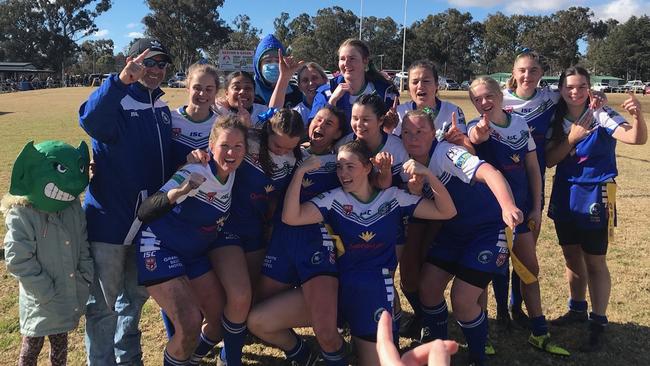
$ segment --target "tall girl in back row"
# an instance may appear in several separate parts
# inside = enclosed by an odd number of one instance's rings
[[[608,322],[606,312],[611,290],[611,280],[606,258],[608,244],[612,237],[616,218],[615,199],[617,170],[615,153],[616,141],[636,145],[646,144],[647,130],[639,102],[632,93],[621,105],[632,117],[630,123],[609,107],[590,109],[590,76],[586,69],[576,66],[565,70],[560,77],[560,89],[562,97],[553,120],[546,147],[548,167],[556,166],[548,217],[554,220],[556,232],[566,263],[566,275],[570,289],[569,312],[562,317],[558,325],[589,321],[589,337],[582,347],[583,351],[595,351],[602,347],[602,335]],[[586,289],[589,288],[592,310],[587,317]]]

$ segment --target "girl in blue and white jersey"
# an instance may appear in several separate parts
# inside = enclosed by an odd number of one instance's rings
[[[510,185],[516,204],[524,211],[525,221],[515,228],[514,253],[536,278],[539,270],[536,252],[536,239],[532,232],[534,230],[538,231],[541,223],[541,177],[536,154],[536,146],[530,134],[529,127],[524,118],[518,115],[506,112],[501,108],[503,97],[499,85],[494,79],[487,77],[479,77],[472,82],[469,91],[472,102],[481,116],[468,123],[468,133],[471,141],[476,147],[477,155],[502,172]],[[528,284],[521,282],[521,289],[531,322],[532,332],[529,338],[529,343],[534,346],[550,353],[566,356],[570,355],[567,351],[549,342],[548,326],[542,311],[539,283],[536,279]]]
[[[428,200],[408,193],[396,187],[381,190],[374,188],[369,179],[373,166],[370,160],[372,155],[363,140],[354,140],[340,147],[337,156],[337,174],[342,187],[321,194],[304,203],[300,203],[301,184],[306,173],[319,168],[320,160],[313,157],[297,168],[286,193],[282,218],[288,225],[307,225],[325,221],[341,239],[338,262],[339,278],[339,316],[350,325],[350,330],[358,351],[360,365],[379,365],[376,347],[377,323],[384,309],[392,313],[395,290],[392,278],[397,262],[396,247],[403,217],[412,216],[429,219],[447,219],[453,217],[456,212],[448,193],[437,178],[425,166],[410,160],[404,167],[405,173],[420,175],[432,186],[435,193],[435,200]]]
[[[443,140],[437,141],[433,121],[428,113],[416,110],[407,112],[403,119],[402,134],[405,147],[414,160],[425,165],[445,185],[456,205],[458,215],[450,220],[442,222],[442,227],[435,237],[434,244],[427,247],[426,261],[423,266],[419,292],[421,304],[419,310],[422,325],[421,342],[428,342],[434,339],[446,339],[448,312],[444,293],[449,282],[453,280],[451,295],[455,315],[468,343],[470,361],[479,364],[484,360],[487,335],[487,318],[478,299],[495,274],[500,272],[507,263],[509,252],[505,242],[504,229],[506,225],[512,228],[522,221],[524,215],[516,206],[507,182],[501,173],[492,166],[473,155],[463,148]],[[426,185],[420,189],[425,197],[432,198],[431,186]]]
[[[616,217],[615,197],[616,187],[614,180],[617,174],[615,150],[617,141],[635,145],[645,144],[647,140],[647,129],[639,103],[633,93],[621,106],[632,116],[630,123],[608,106],[595,109],[590,108],[590,75],[583,67],[575,66],[564,71],[560,77],[560,90],[562,97],[548,135],[546,162],[548,167],[556,166],[556,174],[554,178],[548,216],[553,219],[566,264],[566,275],[570,288],[569,311],[555,322],[560,325],[590,321],[590,336],[582,349],[587,351],[598,350],[602,344],[602,334],[608,321],[606,315],[611,288],[611,280],[606,258],[608,243],[612,240]],[[587,317],[586,291],[588,287],[592,304],[592,310]]]
[[[255,93],[255,82],[252,75],[245,71],[236,71],[228,75],[225,82],[225,97],[216,97],[214,109],[218,115],[237,115],[241,120],[249,123],[249,127],[257,128],[261,128],[263,121],[260,121],[260,116],[269,110],[268,106],[262,104],[254,103]]]

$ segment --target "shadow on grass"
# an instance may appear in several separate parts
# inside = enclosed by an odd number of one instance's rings
[[[13,113],[15,112],[4,112],[0,111],[0,116]]]

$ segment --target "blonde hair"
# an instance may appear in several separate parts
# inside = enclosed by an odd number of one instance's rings
[[[506,87],[510,90],[516,90],[517,86],[517,83],[514,77],[514,69],[516,64],[520,59],[525,58],[529,58],[534,61],[541,68],[543,68],[541,57],[537,52],[533,51],[528,51],[517,54],[513,63],[513,69],[512,75],[506,82]]]
[[[221,131],[230,129],[235,130],[239,130],[243,135],[247,145],[248,128],[246,126],[237,116],[233,115],[227,115],[225,116],[221,116],[217,118],[212,127],[210,132],[209,141],[210,146],[214,144],[217,140]]]
[[[477,86],[481,85],[485,85],[488,89],[491,92],[502,96],[503,94],[500,86],[498,82],[494,79],[488,76],[481,76],[474,79],[469,88],[469,95],[471,99],[473,96],[473,91]]]
[[[321,77],[325,80],[326,80],[327,82],[328,78],[322,66],[315,62],[308,62],[301,66],[297,73],[299,81],[301,76],[301,75],[304,71],[308,69],[312,70],[316,70]]]
[[[220,86],[219,76],[218,69],[214,66],[209,64],[195,63],[188,68],[186,85],[189,89],[193,76],[199,73],[205,73],[213,77],[215,82],[216,89],[218,90]]]

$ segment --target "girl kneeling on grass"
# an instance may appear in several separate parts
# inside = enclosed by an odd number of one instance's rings
[[[616,221],[615,200],[616,187],[614,179],[617,175],[615,151],[617,140],[628,144],[641,145],[647,141],[647,130],[639,102],[633,94],[621,105],[633,117],[630,123],[609,107],[590,109],[590,75],[586,69],[576,66],[565,70],[560,77],[559,83],[562,99],[559,104],[549,132],[546,147],[546,161],[548,167],[557,166],[553,184],[548,216],[554,220],[556,232],[566,263],[566,275],[570,288],[569,312],[553,323],[560,325],[590,320],[588,340],[582,349],[586,351],[598,350],[601,346],[603,332],[607,323],[606,311],[611,289],[611,280],[606,258],[608,244],[611,239]],[[592,303],[592,311],[587,318],[586,290],[588,286]]]
[[[422,176],[431,186],[434,192],[435,201],[412,195],[395,187],[378,190],[371,185],[369,176],[373,170],[371,154],[364,141],[355,140],[339,147],[337,158],[337,174],[342,187],[321,194],[307,202],[300,204],[301,184],[306,173],[319,167],[320,159],[310,158],[297,168],[285,196],[282,218],[285,223],[291,225],[305,225],[323,222],[329,224],[341,240],[338,262],[340,294],[339,302],[340,318],[348,323],[359,354],[359,365],[379,365],[376,348],[377,323],[384,309],[392,313],[394,292],[392,276],[397,264],[397,239],[402,229],[402,217],[411,216],[428,219],[448,219],[455,215],[456,211],[448,193],[437,178],[424,166],[411,160],[405,164],[404,169],[407,174]]]

